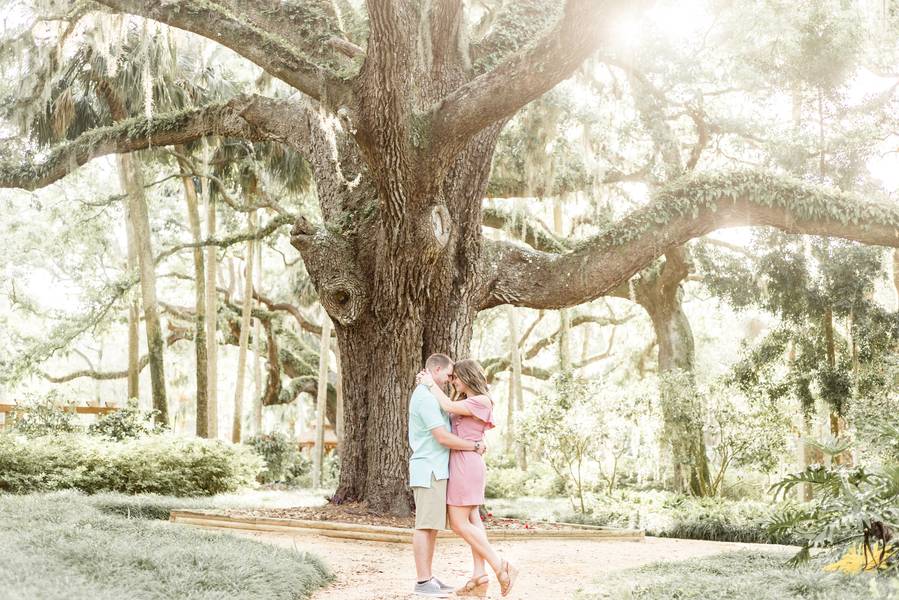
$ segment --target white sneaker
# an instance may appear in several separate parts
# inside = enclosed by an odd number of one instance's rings
[[[433,578],[424,583],[415,583],[414,592],[415,595],[440,598],[449,598],[450,592],[444,590]]]
[[[442,590],[448,592],[453,592],[455,588],[444,583],[436,577],[432,577],[432,581],[436,583],[441,589]]]

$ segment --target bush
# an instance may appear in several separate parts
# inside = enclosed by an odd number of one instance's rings
[[[14,496],[0,494],[0,577],[3,583],[2,598],[39,598],[43,600],[96,600],[186,598],[193,600],[251,599],[300,600],[332,579],[328,570],[317,556],[240,537],[183,526],[103,514],[92,505],[92,499],[73,492],[59,492],[46,495]]]
[[[559,519],[563,521],[613,527],[642,528],[649,536],[736,542],[790,544],[796,543],[797,538],[788,532],[769,532],[769,522],[781,507],[766,502],[746,501],[728,501],[721,498],[699,498],[660,491],[629,492],[617,497],[602,496],[594,498],[589,512],[584,516],[576,513],[560,515]]]
[[[124,408],[102,416],[97,422],[89,426],[87,430],[89,434],[117,441],[142,437],[153,434],[162,434],[167,428],[164,423],[156,421],[159,414],[159,410],[144,411],[140,410],[136,399],[130,399]]]
[[[560,478],[548,467],[540,463],[530,465],[528,471],[523,471],[517,468],[512,460],[501,457],[495,459],[488,456],[487,461],[487,477],[485,494],[486,498],[515,498],[527,496],[548,497],[560,496],[565,494],[565,481]]]
[[[258,477],[260,483],[272,483],[284,481],[293,473],[293,468],[300,458],[295,441],[282,433],[272,433],[270,434],[259,434],[247,439],[246,444],[253,448],[263,459],[265,463],[265,468]]]
[[[114,491],[126,493],[153,493],[177,496],[203,496],[232,491],[251,483],[262,467],[262,460],[251,450],[219,441],[169,436],[156,436],[125,442],[113,442],[77,434],[65,434],[30,439],[6,434],[0,436],[0,490],[19,494],[67,489],[77,489],[90,494],[102,491]]]
[[[21,434],[35,437],[60,433],[72,433],[79,429],[75,414],[69,411],[56,390],[52,390],[45,397],[29,396],[21,406],[23,408],[15,410],[12,415],[14,431]]]

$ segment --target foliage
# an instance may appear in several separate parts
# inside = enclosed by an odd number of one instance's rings
[[[552,497],[565,493],[566,484],[565,480],[561,478],[549,467],[541,462],[530,464],[528,470],[524,471],[516,467],[514,457],[502,456],[497,458],[488,453],[487,458],[487,476],[485,496],[490,499],[503,498],[536,497]]]
[[[744,550],[707,557],[684,560],[659,562],[602,576],[602,585],[595,586],[596,590],[576,596],[578,600],[668,600],[674,598],[681,600],[705,600],[711,598],[726,598],[730,600],[844,600],[848,598],[862,598],[879,599],[895,598],[899,590],[899,583],[894,579],[876,579],[869,576],[859,577],[822,573],[820,569],[820,561],[795,569],[784,566],[782,553]]]
[[[519,440],[528,446],[529,450],[544,460],[566,483],[566,488],[573,502],[577,500],[581,512],[586,511],[584,494],[591,474],[595,470],[601,447],[600,440],[604,434],[603,416],[596,402],[596,385],[571,373],[563,373],[554,377],[551,387],[538,401],[530,405],[518,431]]]
[[[788,534],[768,531],[767,525],[779,509],[768,502],[742,500],[736,501],[707,497],[703,498],[662,491],[624,491],[618,496],[596,496],[591,499],[589,512],[585,514],[559,515],[559,520],[605,526],[644,529],[649,536],[720,541],[762,543],[792,543],[796,540]]]
[[[39,436],[75,432],[78,428],[75,413],[67,409],[58,390],[52,390],[42,397],[31,395],[21,404],[21,408],[14,411],[12,415],[14,422],[13,430],[27,436]]]
[[[276,432],[268,434],[258,434],[248,439],[245,443],[253,448],[265,461],[265,470],[258,476],[260,483],[271,483],[284,481],[287,475],[296,476],[294,470],[299,457],[295,441],[284,434]]]
[[[790,426],[789,418],[781,407],[757,398],[744,398],[737,390],[727,386],[715,385],[710,390],[710,397],[707,403],[707,422],[706,431],[713,441],[710,446],[714,471],[711,481],[711,495],[722,493],[726,475],[730,467],[750,467],[769,473],[779,466],[787,449],[787,436]]]
[[[804,546],[792,561],[801,562],[809,558],[811,548],[822,547],[845,551],[851,547],[861,545],[874,563],[879,564],[886,559],[894,569],[897,561],[888,559],[896,544],[893,531],[899,521],[899,464],[891,463],[879,468],[833,464],[830,459],[844,452],[849,445],[837,441],[833,443],[819,443],[816,447],[827,455],[830,466],[813,464],[801,472],[789,475],[771,488],[775,494],[785,496],[797,486],[806,485],[812,488],[815,498],[813,504],[789,506],[771,520],[768,530],[775,534],[788,533],[802,540]]]
[[[102,513],[91,504],[90,498],[70,492],[21,496],[0,495],[0,569],[5,589],[15,597],[51,600],[110,600],[124,598],[191,598],[197,600],[213,600],[218,598],[292,600],[306,597],[332,579],[329,571],[319,558],[306,553],[257,542],[246,538],[215,533],[192,528]]]
[[[159,420],[159,410],[142,411],[139,407],[136,399],[130,399],[126,406],[114,412],[104,415],[94,423],[88,427],[87,432],[92,435],[103,437],[115,441],[138,438],[143,436],[163,433],[167,430],[167,426]]]
[[[155,436],[123,442],[115,442],[77,434],[65,434],[35,438],[26,438],[5,434],[0,436],[0,490],[19,494],[67,489],[75,489],[90,493],[113,491],[128,493],[153,493],[182,496],[204,496],[234,490],[251,483],[262,467],[262,460],[248,449],[214,440],[180,438],[173,436]]]

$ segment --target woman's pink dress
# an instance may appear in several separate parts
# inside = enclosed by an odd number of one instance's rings
[[[449,480],[447,486],[447,504],[455,506],[473,506],[483,504],[486,481],[486,467],[482,456],[473,451],[465,451],[451,450],[449,465]],[[492,403],[486,395],[478,395],[460,401],[469,409],[473,416],[451,415],[451,426],[454,434],[464,439],[474,441],[483,440],[485,431],[494,427],[492,420]]]

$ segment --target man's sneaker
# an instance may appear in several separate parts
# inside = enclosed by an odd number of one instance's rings
[[[414,589],[415,595],[442,598],[448,598],[451,592],[443,590],[439,584],[433,579],[433,578],[424,583],[416,583]]]
[[[447,585],[434,576],[431,581],[435,582],[439,586],[441,590],[446,592],[450,592],[454,591],[455,588],[451,587],[452,586]]]

